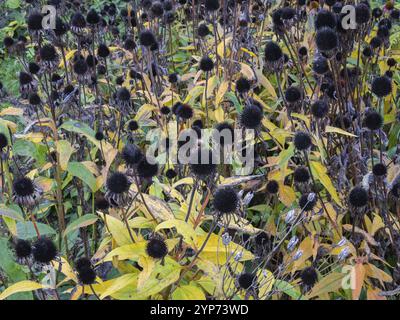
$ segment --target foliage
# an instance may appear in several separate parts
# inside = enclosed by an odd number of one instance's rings
[[[7,13],[1,19],[0,41],[14,38],[14,45],[0,48],[0,134],[8,143],[0,149],[1,168],[0,223],[0,299],[128,299],[202,300],[209,299],[395,299],[400,285],[400,226],[399,87],[400,27],[397,19],[390,17],[393,27],[370,58],[362,53],[377,34],[380,19],[372,18],[352,31],[336,31],[340,45],[331,53],[316,47],[314,20],[319,11],[329,7],[314,1],[302,6],[295,1],[284,1],[296,13],[281,25],[272,16],[284,7],[283,1],[214,1],[224,6],[216,11],[205,10],[204,1],[197,1],[194,7],[185,1],[175,2],[157,18],[157,6],[166,7],[168,2],[149,1],[151,8],[145,7],[145,1],[61,1],[57,8],[70,30],[61,36],[50,30],[31,30],[27,22],[41,1],[8,0],[0,4],[0,10]],[[232,162],[219,164],[216,169],[201,176],[191,165],[174,162],[164,144],[174,133],[200,127],[213,128],[223,124],[244,134],[246,124],[257,118],[257,109],[261,115],[262,121],[253,127],[255,135],[243,144],[254,148],[254,168],[246,173],[237,152]],[[153,154],[158,165],[156,174],[143,162],[135,163],[126,148],[133,145],[144,154],[157,143],[165,146]],[[57,254],[47,263],[37,262],[38,238],[49,238],[57,245]],[[73,23],[72,15],[80,11],[86,18],[90,9],[98,10],[100,23],[81,26]],[[371,88],[375,78],[384,74],[390,85],[390,94],[379,98]],[[377,130],[368,128],[364,119],[373,110],[379,112],[384,122]],[[20,72],[29,72],[28,62],[36,62],[41,68],[28,84],[20,82]],[[273,63],[265,50],[268,41],[277,42],[283,56]],[[313,68],[314,61],[320,56],[328,56],[328,72],[319,76]],[[356,186],[367,193],[367,203],[360,205],[350,195]],[[321,117],[311,110],[317,99],[325,101],[330,109]],[[399,4],[371,2],[371,8],[381,7],[388,18]],[[213,197],[220,188],[232,188],[237,196],[229,200]],[[157,39],[153,49],[145,46],[141,37],[148,28]],[[302,150],[296,141],[299,132],[305,132],[312,141]],[[55,46],[56,58],[46,60],[42,49],[47,43]],[[26,257],[17,250],[22,239],[34,245]],[[297,87],[302,97],[294,102],[288,97],[288,87]],[[301,183],[294,178],[300,166],[310,177]],[[214,62],[211,71],[200,70],[206,56]],[[204,37],[197,35],[200,23],[206,24],[210,33]],[[209,146],[206,133],[202,133],[195,146]],[[224,207],[235,207],[229,212],[217,211],[214,205],[218,199]],[[374,165],[382,163],[387,172],[377,176]],[[97,58],[95,69],[86,65],[90,54]],[[110,54],[103,58],[97,49],[106,44]],[[17,188],[23,176],[33,184]],[[304,273],[310,267],[316,274],[316,280]],[[39,94],[40,104],[32,103],[32,94]],[[241,77],[250,90],[239,89]],[[129,99],[123,99],[122,88],[127,88]],[[389,57],[398,61],[395,66],[388,66]],[[255,108],[250,115],[246,122],[246,108]],[[90,259],[89,265],[82,265],[82,256]],[[96,274],[95,282],[89,281],[92,269]],[[88,68],[77,73],[79,63]],[[306,48],[306,55],[299,54],[301,46]],[[127,40],[134,40],[134,45],[127,45]],[[139,128],[130,127],[135,120]],[[171,168],[175,176],[167,176]]]

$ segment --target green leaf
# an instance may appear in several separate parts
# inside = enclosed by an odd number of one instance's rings
[[[225,97],[234,104],[234,106],[237,112],[240,113],[242,109],[242,106],[236,96],[233,92],[227,92],[226,94],[225,92]]]
[[[78,178],[84,182],[90,187],[93,192],[96,191],[96,180],[92,173],[91,173],[85,165],[79,162],[70,162],[68,165],[67,170],[70,174]]]
[[[46,161],[46,147],[40,144],[36,144],[30,141],[20,139],[15,141],[13,145],[13,153],[17,155],[34,158],[37,161],[38,165],[43,165]]]
[[[20,4],[20,0],[7,0],[6,2],[6,6],[10,9],[16,9],[20,8],[21,2]]]
[[[21,265],[20,265],[15,262],[15,258],[9,247],[8,243],[8,239],[0,238],[0,249],[1,255],[0,264],[0,268],[6,275],[9,281],[8,285],[17,282],[28,279],[23,270]],[[25,293],[19,293],[12,296],[9,300],[32,300],[33,298],[32,293],[27,292]]]
[[[285,167],[289,160],[294,154],[294,145],[293,143],[286,149],[281,151],[278,158],[279,158],[279,167],[281,168]]]
[[[276,290],[278,290],[297,300],[301,298],[301,294],[299,290],[297,289],[291,284],[285,281],[281,280],[276,280],[275,283],[274,288]]]
[[[0,209],[0,216],[5,216],[17,221],[24,221],[24,219],[20,212],[17,211],[17,210],[3,206],[1,206]]]
[[[37,235],[36,231],[32,222],[28,221],[26,222],[17,222],[17,235],[19,239],[32,239],[37,237]],[[36,223],[37,227],[39,231],[40,235],[45,235],[49,236],[57,234],[56,233],[56,231],[51,227],[45,224],[41,223]]]
[[[95,133],[87,124],[73,120],[70,120],[66,122],[59,128],[66,130],[70,132],[73,132],[84,135],[89,140],[97,146],[100,147],[100,143],[99,141],[95,139]]]
[[[75,230],[80,228],[85,227],[94,223],[98,220],[98,216],[97,216],[93,214],[86,214],[73,221],[73,222],[68,225],[64,232],[64,235],[66,235]]]

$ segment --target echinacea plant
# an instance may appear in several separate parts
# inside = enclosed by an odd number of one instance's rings
[[[399,52],[400,48],[399,1],[356,1],[254,0],[232,1],[211,0],[75,1],[48,1],[57,11],[53,27],[47,28],[41,6],[45,1],[6,1],[1,10],[17,2],[23,20],[10,21],[16,15],[6,13],[0,20],[0,180],[0,224],[1,272],[0,299],[14,298],[43,300],[106,299],[124,300],[189,299],[226,300],[397,299],[400,292],[400,93]],[[353,288],[342,286],[347,269],[359,276]],[[344,5],[353,5],[355,16],[347,16],[342,10]]]

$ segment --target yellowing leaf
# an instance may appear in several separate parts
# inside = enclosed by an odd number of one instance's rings
[[[365,275],[365,269],[362,263],[357,263],[354,268],[355,270],[354,274],[355,276],[355,287],[352,291],[352,296],[353,300],[358,300],[359,297],[361,292],[364,281]]]
[[[100,299],[104,299],[106,297],[115,293],[129,285],[136,283],[138,278],[136,273],[129,273],[131,274],[126,274],[119,277],[113,282],[111,286],[110,286],[100,295]]]
[[[65,57],[65,61],[67,62],[74,56],[75,52],[78,52],[76,51],[78,50],[74,49],[66,53]],[[62,60],[59,64],[59,68],[63,68],[64,66],[64,61]]]
[[[367,276],[373,278],[378,279],[381,283],[383,286],[383,282],[388,282],[388,283],[393,281],[392,277],[388,274],[371,263],[365,265],[365,269],[366,273]]]
[[[62,170],[66,170],[67,168],[70,157],[74,151],[74,149],[71,145],[69,141],[65,140],[60,140],[56,142],[56,146],[59,157],[60,165]]]
[[[241,246],[231,241],[227,247],[222,242],[221,237],[215,234],[212,234],[209,239],[203,250],[200,254],[200,259],[208,260],[214,263],[221,264],[225,263],[229,257],[235,257],[236,255],[240,258],[239,261],[245,261],[249,260],[254,259],[253,254]],[[206,235],[201,236],[196,236],[196,248],[199,249],[203,245]]]
[[[132,260],[136,260],[138,259],[140,255],[144,255],[145,253],[146,243],[147,242],[143,241],[142,242],[138,242],[133,244],[124,245],[119,247],[115,249],[110,252],[104,257],[103,262],[112,261],[113,257],[118,257],[118,260],[125,260],[127,259]]]
[[[110,252],[103,258],[103,262],[110,261],[115,257],[118,257],[118,260],[127,260],[127,259],[135,261],[141,256],[146,254],[145,250],[147,243],[146,241],[141,241],[135,243],[121,246],[115,249]],[[178,239],[168,239],[166,240],[168,251],[171,251],[179,241]]]
[[[262,231],[261,229],[256,228],[247,220],[235,214],[234,218],[233,218],[228,221],[227,217],[225,216],[222,217],[222,224],[229,227],[231,229],[237,230],[253,235],[258,233]]]
[[[220,105],[214,112],[215,120],[216,118],[217,122],[223,122],[224,120],[224,112],[222,107]]]
[[[142,268],[143,270],[139,273],[137,288],[140,289],[145,283],[149,278],[155,266],[155,260],[147,256],[140,256],[138,262],[138,263]]]
[[[103,218],[114,239],[119,246],[127,245],[132,243],[129,233],[126,227],[123,222],[114,217],[110,215],[105,214],[104,213]]]
[[[151,221],[148,219],[144,217],[138,216],[139,217],[135,217],[129,220],[128,223],[131,228],[136,228],[140,229],[145,228],[149,228],[153,229],[155,226],[155,222]]]
[[[355,225],[354,230],[355,232],[360,234],[364,236],[364,237],[370,245],[377,246],[379,245],[373,237],[369,234],[363,230],[356,226]],[[353,230],[353,226],[349,224],[345,224],[344,226],[343,224],[343,229],[345,229],[347,231],[351,231]]]
[[[67,227],[64,232],[64,236],[75,230],[80,228],[85,227],[94,223],[98,220],[98,216],[91,214],[86,214],[71,222]]]
[[[165,229],[176,228],[177,232],[182,235],[186,243],[192,244],[196,236],[196,234],[194,230],[190,224],[184,221],[176,219],[171,219],[173,220],[168,220],[163,222],[156,227],[155,231],[160,231],[158,230]]]
[[[0,116],[19,116],[23,115],[23,109],[13,107],[9,107],[0,111]]]
[[[295,261],[293,266],[292,271],[293,272],[300,268],[304,265],[305,261],[313,255],[313,241],[311,236],[308,236],[301,242],[298,249],[303,251],[303,253],[301,257]]]
[[[251,51],[243,47],[241,47],[240,50],[246,53],[255,58],[257,58],[257,55]]]
[[[154,196],[143,194],[143,197],[145,201],[147,206],[151,212],[151,213],[154,217],[164,221],[173,219],[175,218],[172,211],[166,202]],[[147,209],[143,204],[143,208]],[[141,200],[140,198],[137,199]]]
[[[241,67],[241,72],[247,79],[251,80],[255,78],[255,75],[252,68],[248,65],[244,63],[240,63]]]
[[[342,287],[342,281],[344,277],[346,274],[344,273],[332,272],[322,279],[315,285],[311,291],[311,292],[306,295],[306,298],[309,299],[329,293],[337,290]]]
[[[222,58],[224,58],[224,53],[226,57],[227,56],[230,54],[229,44],[231,43],[232,39],[232,37],[229,37],[225,38],[225,42],[224,41],[224,39],[218,44],[217,49],[217,54]],[[225,45],[223,44],[225,43]]]
[[[215,105],[218,106],[222,100],[229,86],[229,82],[228,81],[224,81],[219,87],[215,98]]]
[[[150,104],[143,104],[139,109],[136,114],[135,119],[136,120],[146,119],[151,115],[152,111],[158,110],[156,109],[158,108]]]
[[[341,206],[341,203],[335,188],[332,183],[331,179],[329,177],[326,173],[326,168],[319,162],[314,161],[310,161],[310,165],[313,176],[317,178],[327,190],[330,194],[335,202],[339,205]]]
[[[5,299],[11,295],[16,293],[23,292],[31,291],[43,288],[43,285],[39,283],[32,281],[28,280],[24,280],[16,283],[10,286],[6,289],[0,294],[0,300],[4,300]]]
[[[257,69],[256,72],[257,77],[258,81],[267,91],[273,98],[277,98],[277,96],[276,92],[274,88],[270,82],[260,69]]]
[[[339,134],[353,137],[357,137],[357,136],[346,131],[342,129],[335,127],[330,126],[326,126],[325,131],[327,133],[337,133]]]
[[[279,181],[279,198],[285,206],[289,207],[295,202],[296,198],[295,192],[294,191],[290,186],[284,185],[282,181]]]
[[[68,262],[64,257],[60,257],[61,262],[55,261],[55,269],[58,270],[66,276],[66,277],[62,282],[57,284],[58,287],[63,283],[71,279],[76,283],[78,283],[78,279],[72,268]]]
[[[199,288],[195,286],[191,285],[182,285],[184,286],[179,286],[172,294],[172,299],[175,300],[205,300],[205,296],[203,291]]]
[[[259,297],[261,297],[261,299],[267,295],[272,289],[275,282],[275,278],[272,272],[266,269],[260,269],[257,274],[257,280],[259,291]]]
[[[187,96],[186,97],[184,101],[184,103],[193,104],[193,103],[204,91],[204,87],[202,86],[195,86],[189,91]]]

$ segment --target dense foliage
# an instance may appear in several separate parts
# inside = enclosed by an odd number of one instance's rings
[[[277,1],[245,0],[127,0],[110,1],[52,0],[4,0],[0,5],[0,41],[0,299],[155,299],[395,299],[400,292],[400,116],[399,69],[400,45],[399,6],[396,1],[378,2],[343,0],[287,0]],[[174,161],[174,155],[185,147],[185,141],[174,140],[174,134],[194,132],[196,142],[187,149],[190,162]],[[46,3],[56,8],[55,28],[47,28],[41,10]],[[229,149],[234,143],[212,134],[239,132],[239,149]],[[354,28],[345,28],[344,5],[353,5]],[[246,171],[242,155],[254,150],[253,167]],[[207,163],[227,148],[230,152],[223,163]],[[206,129],[214,128],[210,137]]]

